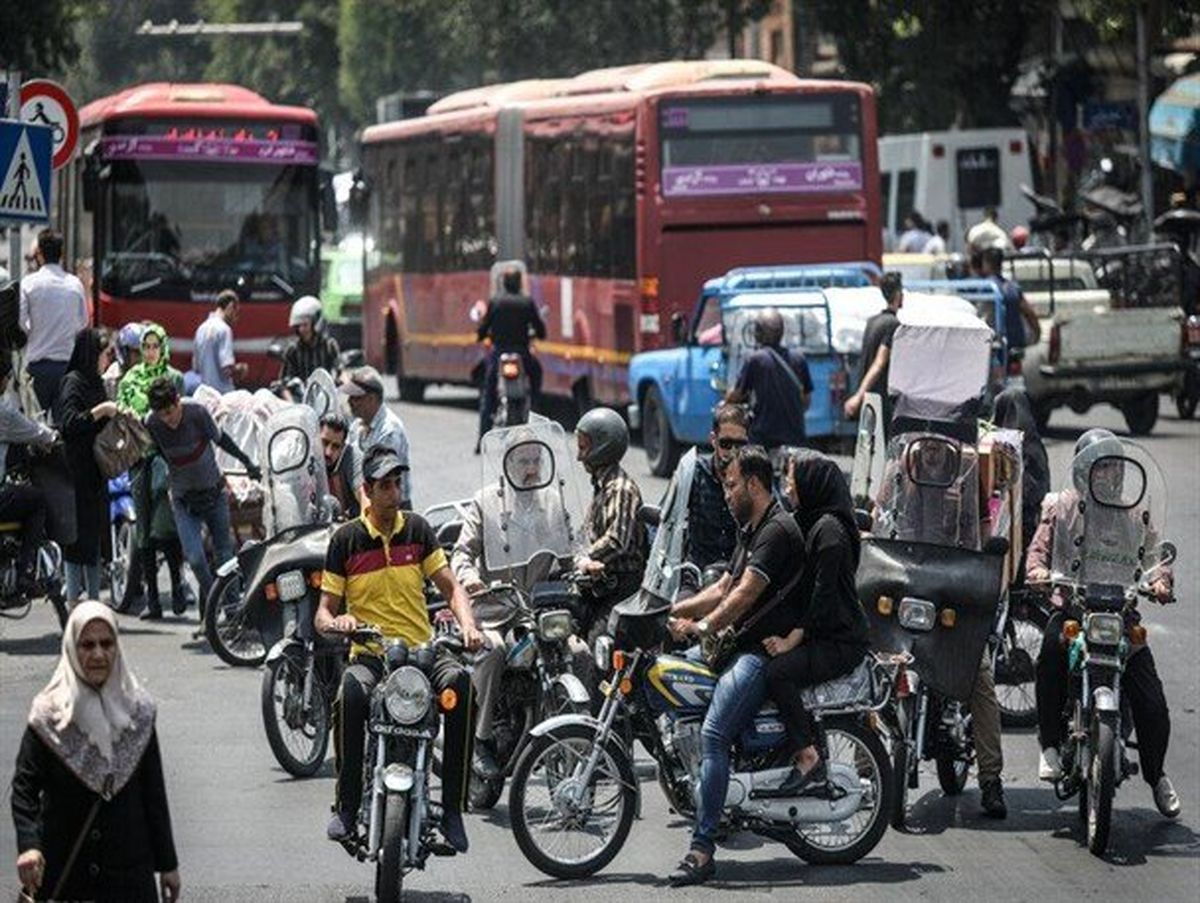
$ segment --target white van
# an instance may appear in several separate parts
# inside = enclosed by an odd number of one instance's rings
[[[894,249],[906,215],[916,209],[933,225],[942,219],[950,223],[949,251],[964,251],[966,230],[983,219],[984,208],[996,207],[999,224],[1006,230],[1027,222],[1033,211],[1019,189],[1022,183],[1032,184],[1030,146],[1025,132],[1018,128],[963,130],[885,136],[878,139],[886,251]]]

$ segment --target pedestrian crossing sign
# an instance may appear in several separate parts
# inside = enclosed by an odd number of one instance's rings
[[[51,183],[52,129],[48,126],[5,120],[0,122],[0,176],[4,180],[0,184],[0,222],[45,223],[49,221]]]

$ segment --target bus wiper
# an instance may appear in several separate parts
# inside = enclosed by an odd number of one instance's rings
[[[270,277],[273,282],[284,290],[287,294],[294,294],[296,289],[279,275],[273,273]]]
[[[136,295],[156,287],[164,282],[163,277],[155,277],[133,285],[129,289],[130,294]]]

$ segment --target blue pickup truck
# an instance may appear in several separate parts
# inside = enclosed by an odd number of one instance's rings
[[[882,297],[870,282],[879,270],[871,263],[739,268],[706,283],[689,323],[680,315],[671,323],[677,347],[635,355],[629,365],[630,423],[640,428],[651,472],[661,477],[672,473],[684,445],[706,443],[711,427],[712,409],[739,374],[742,361],[754,349],[753,324],[755,313],[765,307],[777,308],[785,320],[785,346],[799,348],[807,358],[815,389],[806,416],[806,432],[811,437],[855,435],[856,425],[842,418],[841,403],[854,387],[864,321],[883,307]]]

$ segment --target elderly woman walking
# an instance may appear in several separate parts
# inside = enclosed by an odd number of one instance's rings
[[[89,900],[101,903],[153,903],[159,899],[154,873],[159,873],[163,901],[176,901],[180,885],[155,724],[155,704],[128,667],[119,643],[115,616],[106,605],[90,601],[80,603],[72,612],[64,632],[61,658],[49,683],[34,699],[19,752],[12,784],[12,807],[18,845],[17,869],[22,886],[38,900]]]

